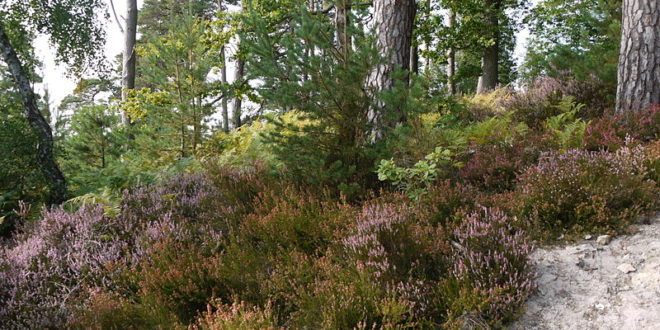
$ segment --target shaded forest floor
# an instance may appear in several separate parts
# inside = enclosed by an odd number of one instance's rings
[[[597,244],[595,236],[578,244],[537,250],[531,257],[537,262],[538,288],[526,304],[525,314],[510,328],[515,329],[656,329],[660,323],[660,215],[656,214],[648,224],[639,224],[631,228],[633,234],[615,238],[608,245]]]

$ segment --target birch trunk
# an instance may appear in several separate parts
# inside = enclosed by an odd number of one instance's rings
[[[54,158],[53,151],[53,140],[51,128],[39,110],[37,103],[37,98],[31,86],[28,76],[17,55],[7,35],[1,22],[0,23],[0,51],[2,54],[2,58],[7,65],[18,90],[20,92],[25,115],[28,120],[38,139],[37,152],[40,165],[43,174],[47,181],[50,190],[49,203],[52,205],[58,205],[66,200],[66,181]]]

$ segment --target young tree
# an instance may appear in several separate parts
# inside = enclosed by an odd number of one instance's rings
[[[98,22],[97,10],[105,7],[101,0],[60,0],[56,1],[36,0],[11,2],[0,7],[0,52],[11,73],[12,77],[21,96],[25,115],[36,135],[39,142],[37,146],[39,163],[50,188],[49,204],[61,204],[66,198],[66,181],[53,156],[53,140],[51,127],[42,115],[37,105],[37,97],[31,86],[29,71],[23,64],[13,42],[27,42],[20,39],[20,31],[34,31],[48,34],[52,43],[56,46],[57,60],[70,66],[76,71],[82,71],[86,64],[93,63],[101,57],[99,52],[104,41],[104,33]]]
[[[376,43],[384,62],[376,67],[368,79],[367,84],[371,89],[377,93],[393,89],[395,85],[395,73],[398,71],[409,72],[413,26],[415,15],[416,5],[414,0],[375,0],[374,5],[374,23],[376,30]],[[372,134],[374,141],[382,140],[384,127],[393,126],[394,122],[403,120],[403,114],[397,109],[390,108],[382,102],[376,102],[375,106],[369,111],[369,119],[373,126]],[[408,84],[408,77],[404,77],[403,83]]]
[[[624,0],[622,9],[623,15],[621,44],[618,69],[618,77],[616,111],[621,112],[644,110],[653,104],[660,104],[660,3],[656,0]]]

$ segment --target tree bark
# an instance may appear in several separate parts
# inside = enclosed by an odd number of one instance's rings
[[[624,0],[622,10],[623,15],[621,44],[618,68],[618,77],[616,111],[620,113],[645,110],[655,104],[660,104],[660,3],[656,0]]]
[[[374,5],[374,23],[377,35],[376,44],[381,55],[384,59],[384,63],[377,65],[368,78],[367,85],[375,94],[392,89],[395,85],[395,79],[393,75],[394,71],[409,71],[413,28],[416,5],[415,0],[375,0]],[[404,120],[404,114],[397,108],[389,107],[381,101],[377,100],[368,112],[368,120],[372,126],[370,134],[374,143],[380,140],[384,137],[384,128],[393,127],[396,123]],[[404,84],[408,84],[408,77],[404,77]]]
[[[233,109],[232,113],[233,115],[233,124],[234,128],[239,128],[242,124],[241,120],[242,108],[242,100],[240,95],[236,95],[234,99],[233,105]],[[243,59],[239,56],[236,61],[235,76],[235,80],[234,85],[239,86],[241,85],[244,79],[245,67],[245,63]]]
[[[54,158],[53,151],[53,140],[51,128],[39,110],[37,103],[37,98],[32,88],[28,77],[7,35],[1,22],[0,23],[0,52],[2,53],[3,59],[7,65],[21,95],[25,115],[32,127],[38,139],[37,152],[40,165],[43,174],[48,182],[50,193],[48,202],[52,205],[58,205],[66,200],[66,181]]]
[[[487,19],[486,23],[493,36],[493,44],[485,48],[482,58],[482,63],[481,65],[482,73],[478,81],[477,90],[477,94],[484,94],[489,92],[496,88],[498,83],[498,79],[499,45],[499,18],[501,7],[500,0],[487,0],[487,6],[486,11]]]
[[[338,0],[336,7],[335,19],[335,23],[337,43],[338,48],[339,52],[343,56],[344,60],[348,58],[348,56],[351,46],[351,39],[350,35],[348,31],[349,19],[348,15],[351,9],[350,0]]]
[[[127,16],[125,22],[126,23],[124,33],[124,47],[122,59],[123,63],[122,82],[122,100],[123,102],[127,101],[128,91],[135,88],[136,66],[136,56],[135,51],[138,13],[137,4],[137,0],[126,0],[127,10]],[[127,113],[122,113],[122,120],[125,125],[130,124],[130,119]]]
[[[454,46],[451,46],[448,51],[448,65],[447,74],[449,87],[450,95],[456,95],[457,90],[456,89],[455,75],[456,67],[456,58]],[[449,28],[454,28],[456,21],[456,14],[454,10],[450,8],[449,23]]]
[[[225,92],[222,99],[222,113],[223,125],[223,129],[227,134],[229,131],[229,120],[228,104],[226,94]],[[221,80],[222,84],[226,86],[227,82],[226,55],[226,50],[224,45],[221,50]]]

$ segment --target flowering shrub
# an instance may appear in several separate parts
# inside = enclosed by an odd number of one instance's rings
[[[11,244],[0,251],[0,317],[6,326],[21,328],[51,328],[63,326],[70,311],[68,304],[82,292],[82,287],[88,285],[106,285],[110,278],[105,268],[107,264],[120,259],[128,243],[118,237],[126,234],[125,229],[115,221],[105,217],[101,206],[87,206],[74,213],[68,213],[60,209],[44,211],[42,220],[31,228],[27,228],[25,232],[17,235]]]
[[[484,209],[468,216],[465,221],[454,233],[456,241],[453,256],[453,266],[449,279],[445,281],[446,299],[449,316],[448,325],[461,327],[462,316],[474,313],[491,325],[501,326],[502,322],[509,320],[522,305],[534,288],[534,277],[533,264],[528,258],[533,248],[525,233],[513,227],[512,220],[499,210],[493,209]]]
[[[464,167],[459,171],[459,177],[471,184],[484,190],[496,192],[508,190],[513,188],[515,184],[515,178],[520,173],[528,166],[534,163],[538,157],[539,151],[535,148],[517,142],[514,144],[500,144],[476,145],[466,162]]]
[[[535,80],[524,92],[514,93],[511,97],[502,99],[501,106],[506,109],[514,112],[514,119],[524,122],[531,126],[537,126],[546,119],[557,115],[562,112],[558,106],[564,97],[571,97],[576,104],[585,104],[584,108],[578,113],[578,117],[587,119],[600,117],[609,109],[613,108],[613,100],[610,96],[609,92],[604,86],[604,82],[596,77],[588,80],[561,79],[545,77]]]
[[[538,165],[532,167],[519,177],[518,189],[522,203],[522,215],[531,218],[546,229],[552,231],[613,230],[620,228],[643,210],[656,207],[658,190],[654,182],[647,179],[647,169],[645,165],[645,150],[641,147],[624,147],[613,153],[604,151],[592,152],[574,149],[562,154],[553,153],[542,157]]]
[[[653,105],[647,110],[634,112],[623,114],[616,114],[608,113],[601,117],[594,120],[587,128],[585,134],[585,142],[584,146],[589,150],[596,150],[605,149],[610,151],[614,151],[624,146],[627,139],[632,139],[643,142],[647,142],[657,140],[660,136],[660,105]]]
[[[226,305],[218,301],[208,305],[207,311],[198,319],[197,324],[191,327],[192,329],[211,330],[255,329],[272,330],[278,329],[277,325],[273,317],[270,304],[267,304],[263,310],[256,306],[248,306],[245,302],[237,303],[235,302],[231,305]]]

